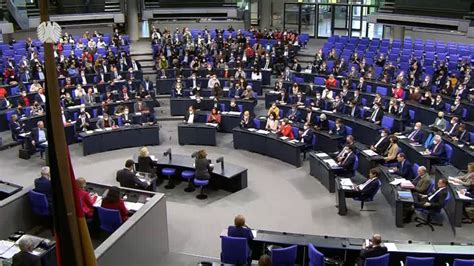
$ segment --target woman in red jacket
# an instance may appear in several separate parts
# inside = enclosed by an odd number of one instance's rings
[[[121,198],[120,194],[120,190],[118,187],[114,186],[110,188],[109,189],[107,195],[103,198],[101,207],[109,209],[112,209],[119,210],[122,220],[122,222],[125,222],[128,218],[128,211],[125,206],[124,202]]]
[[[87,218],[92,218],[94,213],[94,206],[93,206],[97,199],[97,194],[92,195],[92,198],[90,194],[86,189],[86,185],[87,183],[85,179],[86,178],[81,177],[75,180],[79,190],[79,198],[81,205],[81,207],[84,213]]]
[[[398,99],[402,99],[403,97],[404,90],[401,84],[399,83],[397,83],[395,88],[392,88],[392,94],[394,98]]]
[[[283,135],[281,136],[287,137],[291,140],[295,139],[294,138],[292,127],[289,123],[289,120],[286,118],[282,120],[278,134]]]
[[[333,74],[330,74],[328,78],[325,83],[326,87],[336,88],[337,81],[336,80]]]

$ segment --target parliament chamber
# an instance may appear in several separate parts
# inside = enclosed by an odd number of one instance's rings
[[[429,8],[399,0],[295,1],[251,0],[213,1],[118,1],[113,9],[109,2],[86,3],[83,10],[73,9],[72,0],[48,1],[50,16],[63,30],[49,42],[36,27],[45,20],[44,15],[37,17],[31,13],[44,8],[43,0],[27,4],[26,22],[16,15],[19,7],[11,4],[0,18],[12,28],[0,24],[0,174],[0,265],[59,265],[73,261],[71,247],[79,243],[85,265],[437,265],[474,265],[474,37],[473,11],[463,13],[468,5],[460,0],[458,9]],[[71,215],[80,222],[71,222]]]

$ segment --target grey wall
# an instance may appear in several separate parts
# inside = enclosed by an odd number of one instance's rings
[[[98,264],[102,266],[125,265],[156,265],[159,259],[164,255],[169,252],[169,246],[166,205],[166,198],[164,194],[157,194],[151,199],[131,217],[116,231],[103,242],[95,251]]]
[[[113,32],[113,28],[111,24],[109,25],[99,25],[95,27],[73,26],[62,26],[62,32],[68,32],[69,34],[82,36],[85,32],[85,31],[89,31],[91,34],[96,30],[104,34],[112,34]],[[20,31],[19,31],[14,32],[16,33],[4,35],[6,36],[5,41],[9,41],[12,37],[16,39],[16,40],[27,39],[29,36],[33,39],[37,39],[37,36],[36,29],[32,29],[34,30]],[[59,22],[60,26],[62,25]]]
[[[28,193],[33,187],[28,187],[13,195],[7,198],[0,202],[0,239],[4,239],[13,233],[19,230],[26,231],[33,228],[34,226],[38,224],[38,220],[31,211],[31,207],[29,203]]]

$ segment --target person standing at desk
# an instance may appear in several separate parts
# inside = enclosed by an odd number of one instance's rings
[[[396,158],[398,151],[399,147],[398,146],[398,139],[396,136],[392,135],[389,139],[390,143],[387,149],[386,151],[385,149],[383,156],[384,156],[384,160],[386,163],[390,163],[396,160]]]
[[[157,162],[153,160],[150,156],[150,155],[149,151],[147,147],[143,147],[139,150],[137,170],[141,172],[149,173],[153,175],[156,175],[157,168]],[[126,167],[127,169],[127,164]]]
[[[96,128],[101,129],[109,128],[115,126],[115,122],[112,118],[111,120],[109,116],[107,113],[103,113],[103,117],[97,121],[96,126]]]
[[[381,135],[379,139],[370,147],[372,151],[373,151],[379,154],[383,154],[383,152],[387,149],[390,144],[389,135],[389,130],[385,128],[384,127],[381,131]]]
[[[415,187],[413,188],[414,192],[421,194],[428,194],[429,192],[428,190],[431,184],[431,178],[427,172],[427,171],[426,167],[422,166],[420,166],[417,171],[417,176],[412,182],[412,183]]]
[[[440,131],[445,131],[447,126],[447,122],[445,118],[444,117],[444,112],[440,111],[434,121],[433,124],[429,125],[429,127],[436,129]]]
[[[128,107],[125,107],[123,114],[120,116],[123,125],[129,125],[133,124],[133,121],[131,115],[130,116]]]
[[[50,178],[50,168],[47,166],[41,168],[41,176],[34,181],[34,191],[40,193],[45,194],[46,197],[48,201],[49,207],[50,205],[50,210],[52,210],[53,202],[52,188]]]
[[[21,251],[17,253],[13,256],[12,261],[12,266],[42,266],[41,262],[40,257],[32,254],[33,248],[34,250],[33,242],[30,236],[24,235],[19,241],[18,245]]]
[[[254,125],[252,120],[250,116],[250,112],[249,111],[245,111],[241,120],[240,125],[241,128],[254,128]]]
[[[367,258],[378,257],[384,255],[388,252],[387,248],[382,246],[382,238],[380,234],[374,234],[372,238],[369,242],[368,244],[364,243],[362,249],[358,258],[357,259],[357,265],[359,266],[363,266]]]
[[[414,174],[412,170],[412,164],[406,159],[406,155],[403,153],[399,153],[396,158],[397,158],[397,166],[392,170],[395,170],[395,174],[400,176],[406,179],[407,180],[413,180],[414,178]]]
[[[189,106],[188,108],[188,112],[185,114],[184,121],[182,122],[189,124],[193,124],[195,119],[195,115],[194,108],[193,106]]]
[[[200,150],[196,152],[191,155],[195,158],[195,178],[199,180],[209,180],[210,178],[210,174],[213,170],[213,166],[207,158],[207,152],[204,150]]]
[[[136,189],[145,189],[150,185],[146,182],[142,182],[136,175],[134,171],[134,161],[129,159],[125,163],[125,168],[122,169],[117,171],[116,176],[116,181],[118,181],[119,182],[121,187],[126,187]]]
[[[277,134],[292,140],[294,139],[294,135],[293,132],[292,127],[289,123],[289,120],[286,118],[284,118],[281,123],[280,127],[277,133]]]
[[[80,177],[76,179],[76,183],[79,189],[78,190],[79,198],[81,207],[84,213],[87,218],[92,218],[94,213],[94,206],[93,206],[97,199],[97,193],[92,196],[90,194],[86,189],[87,182],[86,182],[85,178],[81,177]]]
[[[304,124],[303,131],[300,131],[300,139],[299,137],[300,142],[304,143],[307,147],[311,147],[314,133],[311,125],[308,121]]]
[[[265,129],[270,131],[275,132],[278,130],[278,125],[279,121],[276,118],[276,114],[273,112],[271,112],[268,117],[266,123]]]
[[[122,223],[126,221],[128,218],[128,211],[121,197],[121,192],[119,188],[115,186],[109,188],[105,196],[102,201],[101,207],[109,209],[119,210],[122,222]]]

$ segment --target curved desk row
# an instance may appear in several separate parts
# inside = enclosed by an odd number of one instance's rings
[[[277,135],[264,130],[248,129],[238,128],[233,129],[233,140],[235,149],[241,149],[266,155],[283,161],[298,167],[302,165],[301,154],[306,145],[296,140],[294,141],[290,141],[286,139],[283,139]]]
[[[178,139],[180,145],[203,145],[216,146],[216,134],[217,128],[211,124],[201,123],[194,123],[192,124],[182,123],[178,125]]]
[[[150,126],[141,126],[133,125],[118,128],[116,129],[109,129],[100,131],[84,132],[79,133],[79,135],[82,139],[83,151],[84,156],[91,154],[103,152],[118,149],[133,147],[137,147],[149,145],[160,145],[159,131],[160,129],[158,125]]]
[[[183,116],[188,110],[189,106],[193,106],[197,109],[208,111],[215,107],[219,109],[221,108],[221,104],[224,104],[228,110],[230,104],[231,98],[221,98],[218,103],[214,98],[202,98],[199,104],[196,100],[189,97],[174,97],[170,99],[170,111],[172,116]],[[236,99],[236,105],[242,105],[242,111],[248,111],[252,114],[257,101],[257,100]]]
[[[176,82],[176,78],[168,78],[164,79],[156,79],[157,94],[170,94],[173,90],[173,86]],[[251,83],[252,88],[258,95],[262,95],[262,80],[251,80],[247,79],[248,83]],[[209,78],[197,78],[196,81],[197,86],[203,89],[208,87]],[[232,80],[228,78],[218,78],[222,88],[228,87]],[[193,82],[190,78],[185,78],[181,80],[185,85],[184,89],[193,88]]]
[[[240,112],[225,112],[225,111],[220,113],[221,115],[221,122],[219,125],[219,131],[222,132],[227,133],[231,133],[234,128],[239,126],[240,125],[242,113]],[[201,123],[206,123],[209,115],[211,113],[208,111],[198,111],[196,116],[195,121]]]

